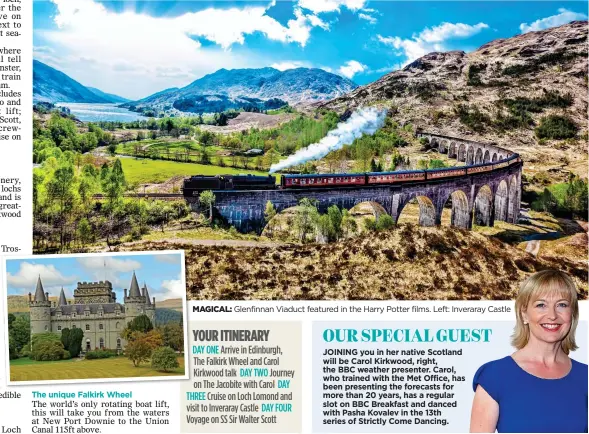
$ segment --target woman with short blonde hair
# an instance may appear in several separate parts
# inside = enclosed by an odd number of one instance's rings
[[[575,337],[579,314],[576,287],[572,279],[566,273],[556,270],[546,270],[536,273],[523,282],[515,303],[516,324],[511,344],[518,350],[509,356],[485,364],[478,369],[473,380],[474,397],[471,416],[471,432],[570,432],[588,432],[588,387],[588,365],[572,360],[567,354],[577,349]]]
[[[567,354],[578,349],[575,339],[575,334],[578,323],[579,313],[577,295],[577,289],[575,283],[566,273],[556,270],[549,269],[538,272],[534,274],[524,281],[518,294],[515,305],[516,319],[516,324],[512,340],[512,345],[519,350],[525,347],[528,342],[530,335],[530,331],[528,326],[523,319],[522,312],[533,297],[541,297],[545,294],[550,293],[556,293],[566,299],[571,303],[572,315],[572,322],[569,332],[562,342],[562,350]]]

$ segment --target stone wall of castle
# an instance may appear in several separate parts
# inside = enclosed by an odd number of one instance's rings
[[[65,328],[71,329],[78,328],[82,329],[84,336],[82,343],[82,350],[85,351],[88,349],[93,350],[100,347],[100,339],[103,338],[103,348],[114,349],[118,348],[119,340],[121,349],[125,347],[126,341],[120,337],[120,333],[124,328],[126,324],[125,315],[105,314],[102,318],[95,315],[86,316],[76,315],[76,317],[62,315],[61,317],[53,317],[51,321],[51,332],[61,334],[61,331]]]

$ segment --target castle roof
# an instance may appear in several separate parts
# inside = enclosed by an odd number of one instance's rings
[[[36,287],[35,295],[34,300],[36,302],[43,302],[47,301],[47,300],[41,280],[41,279],[39,275]]]
[[[129,293],[129,297],[139,297],[142,295],[141,294],[135,273],[134,271],[133,274]]]
[[[89,309],[91,314],[96,314],[100,309],[101,306],[104,313],[115,313],[117,305],[121,313],[125,313],[125,306],[118,303],[97,303],[95,304],[77,304],[60,306],[62,314],[69,315],[74,312],[78,315],[84,315],[84,311]],[[55,315],[59,308],[51,308],[51,315]]]
[[[58,302],[58,305],[61,306],[67,305],[67,301],[66,300],[64,290],[62,286]]]
[[[146,284],[144,282],[144,295],[146,298],[146,304],[147,306],[151,306],[151,303],[150,298]]]

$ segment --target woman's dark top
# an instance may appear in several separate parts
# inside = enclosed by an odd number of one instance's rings
[[[473,391],[479,385],[499,404],[498,432],[555,433],[588,432],[588,365],[572,360],[571,370],[565,377],[558,379],[542,379],[531,374],[522,369],[510,355],[501,359],[489,362],[479,368],[473,379]]]

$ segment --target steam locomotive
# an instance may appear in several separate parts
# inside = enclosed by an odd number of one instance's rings
[[[183,189],[183,195],[187,197],[199,195],[204,190],[261,190],[284,189],[305,189],[326,187],[330,188],[397,184],[407,182],[419,182],[443,179],[481,173],[507,167],[522,161],[518,154],[514,154],[505,160],[468,166],[437,169],[383,172],[324,174],[292,175],[282,175],[279,186],[274,176],[235,175],[193,176],[184,180]]]
[[[276,178],[273,176],[257,176],[256,175],[217,175],[213,176],[197,175],[183,180],[183,196],[195,196],[206,190],[267,190],[276,188]]]

